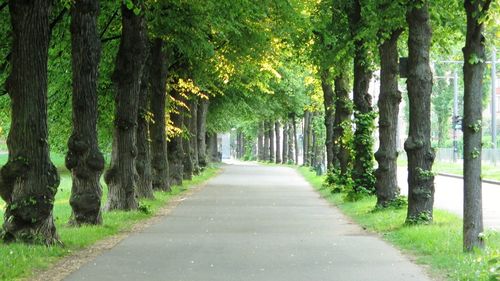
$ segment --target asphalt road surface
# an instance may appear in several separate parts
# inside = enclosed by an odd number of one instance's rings
[[[69,276],[66,280],[157,280],[180,281],[353,281],[424,281],[431,280],[421,269],[398,251],[374,235],[365,232],[347,219],[335,208],[331,206],[315,192],[311,186],[292,168],[264,166],[245,163],[234,163],[224,166],[221,174],[209,181],[204,188],[185,200],[160,222],[139,233],[134,234]]]

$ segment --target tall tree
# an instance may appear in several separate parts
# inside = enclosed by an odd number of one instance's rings
[[[189,127],[189,133],[190,131],[189,137],[192,153],[193,171],[195,175],[199,174],[200,170],[199,162],[198,157],[198,149],[197,140],[198,136],[197,125],[198,101],[196,97],[192,97],[189,102],[190,113],[191,115]]]
[[[167,145],[168,149],[169,175],[169,180],[172,185],[181,185],[183,180],[184,165],[183,164],[184,154],[182,133],[177,133],[171,137]],[[170,113],[170,120],[174,126],[180,130],[182,130],[183,126],[183,120],[182,107],[183,101],[182,94],[177,86],[178,78],[175,78],[175,83],[171,86],[170,95],[171,99],[175,101],[171,104]]]
[[[485,54],[484,19],[487,14],[492,1],[490,0],[465,0],[464,5],[467,16],[467,22],[466,43],[463,49],[464,57],[464,118],[463,122],[464,144],[464,210],[463,233],[463,245],[465,251],[470,251],[477,247],[481,248],[485,245],[481,235],[483,231],[482,202],[481,168],[482,132],[482,94],[486,55]]]
[[[136,195],[137,181],[136,183],[137,173],[135,162],[137,154],[136,139],[138,105],[141,83],[141,79],[146,57],[146,27],[143,15],[143,8],[140,14],[136,14],[134,10],[128,8],[124,2],[121,6],[122,18],[122,31],[120,44],[115,64],[115,68],[112,79],[116,90],[115,102],[116,106],[115,113],[113,143],[111,166],[104,176],[109,190],[105,210],[135,210],[138,206]],[[138,0],[133,1],[134,6],[140,7]]]
[[[155,38],[150,45],[150,55],[151,59],[149,79],[151,100],[150,103],[150,110],[152,114],[152,121],[150,129],[151,138],[152,170],[152,185],[154,190],[171,191],[168,179],[169,170],[167,158],[167,153],[166,114],[165,110],[166,106],[166,80],[167,76],[165,57],[162,49],[164,44],[163,39]]]
[[[344,72],[340,72],[334,79],[335,89],[335,123],[333,135],[333,141],[334,145],[333,150],[334,163],[335,167],[340,168],[340,178],[343,179],[350,177],[352,163],[351,146],[351,140],[348,138],[352,135],[351,130],[352,126],[351,122],[352,110],[352,103],[349,98],[349,92],[348,87],[349,83],[347,74]]]
[[[139,199],[144,198],[154,198],[152,182],[151,152],[150,147],[150,132],[149,128],[150,116],[149,110],[150,98],[150,93],[148,88],[150,66],[151,62],[151,58],[148,54],[148,58],[142,74],[138,107],[136,140],[137,144],[137,150],[136,167],[138,175],[137,186],[137,196]]]
[[[288,152],[289,146],[289,138],[288,140],[289,132],[289,128],[288,121],[285,121],[283,125],[283,129],[282,148],[282,162],[283,164],[287,164],[289,160],[288,156],[289,154],[289,150]]]
[[[207,151],[206,136],[207,128],[206,130],[207,114],[209,106],[209,100],[206,98],[201,98],[198,105],[197,122],[198,140],[197,138],[198,144],[198,155],[199,165],[203,170],[208,164]]]
[[[98,69],[101,50],[97,27],[97,23],[99,12],[99,0],[83,0],[75,2],[71,10],[72,76],[73,74],[72,85],[73,92],[72,99],[72,113],[73,131],[68,143],[68,152],[66,158],[66,166],[72,175],[72,187],[70,201],[72,212],[70,223],[75,225],[88,224],[102,224],[101,207],[102,188],[100,180],[104,167],[104,158],[98,147],[97,126],[98,107],[97,96]]]
[[[327,168],[329,169],[333,168],[334,148],[334,144],[333,140],[334,136],[335,114],[334,93],[333,88],[331,82],[329,82],[330,74],[328,70],[324,70],[321,74],[321,86],[323,91],[323,95],[325,116],[324,122],[326,129],[326,140],[325,142],[327,158]]]
[[[282,161],[281,156],[281,147],[280,129],[281,131],[280,126],[281,128],[279,121],[276,121],[275,124],[275,144],[276,142],[275,149],[275,162],[279,164]]]
[[[432,34],[428,8],[429,4],[427,0],[422,3],[415,1],[409,3],[406,19],[409,27],[408,50],[409,50],[407,87],[409,102],[409,134],[404,146],[408,159],[408,185],[409,189],[407,223],[419,223],[432,221],[433,217],[434,185],[434,176],[432,172],[432,167],[435,156],[434,151],[431,146],[431,123],[430,119],[432,84],[432,73],[430,68],[429,53]]]
[[[355,158],[352,177],[354,181],[354,189],[358,192],[362,191],[371,192],[375,192],[375,179],[373,169],[373,141],[372,139],[374,116],[372,105],[372,98],[368,91],[372,72],[370,68],[369,53],[369,43],[363,36],[364,22],[362,16],[362,5],[361,0],[354,0],[351,9],[349,17],[351,35],[354,45],[354,65],[353,98],[355,110],[354,116],[355,116],[356,127],[354,139],[354,148],[356,156]]]
[[[269,160],[270,162],[274,162],[275,156],[275,147],[274,128],[274,122],[270,121],[267,123],[268,129],[267,129],[269,141]]]
[[[398,47],[397,43],[402,30],[396,30],[379,46],[380,62],[381,69],[380,74],[380,94],[378,102],[379,114],[379,135],[380,145],[375,157],[379,165],[375,173],[376,179],[377,206],[384,206],[396,199],[399,194],[399,189],[397,181],[397,159],[398,155],[397,146],[397,138],[399,107],[402,98],[398,86]]]
[[[33,243],[53,244],[59,241],[52,214],[55,194],[59,185],[59,176],[55,167],[51,162],[48,144],[47,115],[47,71],[48,49],[50,37],[49,26],[49,18],[51,7],[51,0],[35,0],[33,1],[8,1],[12,27],[11,72],[7,82],[7,92],[11,99],[11,118],[12,122],[7,141],[9,156],[7,164],[2,167],[0,174],[0,195],[6,203],[5,220],[3,226],[3,241],[19,241]]]

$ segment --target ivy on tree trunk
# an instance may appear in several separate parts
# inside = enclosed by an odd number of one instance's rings
[[[408,185],[409,189],[407,223],[426,223],[432,221],[433,217],[434,187],[434,176],[432,172],[432,167],[435,156],[434,150],[431,146],[431,122],[430,118],[432,85],[432,73],[430,67],[429,52],[432,34],[427,1],[421,5],[409,5],[406,18],[409,28],[408,50],[409,48],[407,86],[409,101],[409,135],[404,145],[408,160]]]
[[[377,206],[383,207],[387,205],[398,197],[400,193],[397,181],[397,159],[398,155],[397,148],[397,138],[399,107],[402,98],[398,86],[398,54],[397,43],[401,30],[393,31],[391,36],[380,45],[379,50],[381,64],[380,79],[380,94],[378,102],[379,114],[379,139],[380,143],[378,151],[374,154],[378,164],[378,168],[375,173],[376,179],[376,184]]]
[[[492,1],[488,0],[475,1],[469,0],[464,0],[464,6],[467,16],[467,24],[466,43],[463,49],[464,57],[464,117],[463,122],[464,144],[464,199],[463,244],[465,251],[471,251],[475,248],[484,248],[484,242],[481,236],[483,229],[482,198],[481,167],[482,135],[482,98],[483,78],[486,58],[485,51],[485,38],[483,34],[484,26],[483,22],[481,18],[488,13],[489,8]]]

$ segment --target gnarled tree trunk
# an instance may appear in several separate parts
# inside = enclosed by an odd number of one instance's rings
[[[137,120],[138,124],[137,131],[137,148],[138,152],[136,160],[136,167],[138,175],[137,188],[137,194],[138,198],[146,198],[150,199],[154,198],[152,183],[152,176],[150,144],[149,119],[148,115],[149,113],[150,95],[148,87],[149,74],[151,61],[150,55],[144,68],[142,76],[138,108],[138,115]]]
[[[335,98],[333,89],[332,84],[328,81],[329,77],[329,71],[325,70],[321,75],[321,84],[323,92],[324,103],[325,113],[324,122],[326,129],[326,138],[325,142],[327,157],[327,168],[329,169],[333,168],[333,155],[334,151],[333,147],[334,145],[333,141],[335,121],[335,109],[334,98]]]
[[[430,116],[431,110],[432,76],[429,61],[429,52],[432,34],[427,1],[422,7],[409,7],[406,17],[409,27],[409,35],[408,46],[409,50],[407,87],[409,99],[409,135],[404,145],[408,158],[408,183],[409,189],[407,223],[418,223],[432,221],[433,217],[434,185],[434,176],[431,171],[435,155],[431,145],[431,123]]]
[[[401,100],[401,94],[398,88],[398,54],[397,43],[401,31],[397,30],[392,33],[390,38],[384,41],[379,48],[381,65],[380,84],[380,94],[378,102],[379,112],[379,135],[380,145],[375,157],[378,162],[378,168],[375,173],[376,179],[376,184],[377,206],[385,206],[392,201],[396,199],[400,192],[397,181],[397,159],[398,155],[397,148],[397,134],[399,107]]]
[[[150,106],[150,110],[152,114],[153,121],[150,127],[152,163],[151,161],[152,171],[152,185],[154,190],[170,191],[170,185],[168,180],[169,170],[167,158],[167,154],[166,115],[165,109],[166,107],[166,78],[167,73],[164,55],[162,51],[163,43],[161,39],[158,38],[153,40],[150,47],[150,54],[151,60],[149,77],[151,97]]]
[[[350,144],[345,138],[349,134],[352,127],[351,123],[352,107],[349,96],[348,83],[348,79],[345,74],[341,74],[334,78],[335,90],[335,123],[333,136],[333,144],[334,166],[340,168],[340,175],[344,178],[349,177],[352,164],[352,160]]]
[[[138,104],[140,93],[141,79],[146,57],[146,25],[142,15],[137,15],[122,3],[122,34],[114,71],[112,79],[116,89],[115,103],[116,105],[111,167],[105,174],[105,178],[109,191],[105,210],[135,210],[138,206],[136,195],[137,181],[137,173],[135,162],[137,154],[136,139]]]
[[[488,12],[492,0],[473,1],[471,0],[465,0],[464,5],[467,16],[467,24],[466,43],[463,49],[464,57],[464,118],[463,122],[464,144],[464,198],[463,245],[465,251],[472,251],[475,247],[480,248],[484,247],[484,242],[481,236],[483,229],[482,202],[481,166],[482,134],[482,100],[483,78],[486,58],[485,51],[485,39],[483,33],[484,27],[481,19],[484,14]]]
[[[53,244],[59,241],[52,214],[54,199],[59,183],[59,176],[55,167],[50,160],[48,143],[47,116],[47,63],[49,39],[49,18],[51,6],[51,1],[45,0],[35,0],[31,1],[9,1],[9,9],[11,17],[13,39],[11,57],[11,72],[7,82],[7,91],[12,101],[12,122],[7,141],[9,156],[7,164],[2,167],[0,181],[0,194],[6,203],[5,220],[3,226],[3,240],[33,243]]]
[[[102,224],[101,207],[102,188],[100,182],[100,178],[104,168],[104,158],[98,147],[97,126],[98,107],[97,98],[98,68],[101,50],[100,41],[97,30],[97,22],[99,11],[99,0],[84,0],[75,2],[71,10],[72,72],[72,88],[73,92],[72,99],[72,113],[73,131],[68,143],[68,152],[66,156],[66,166],[72,175],[72,187],[70,199],[70,204],[72,208],[72,213],[69,223],[73,225],[90,224]]]

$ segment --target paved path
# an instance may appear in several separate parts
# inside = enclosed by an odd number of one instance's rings
[[[463,217],[463,179],[443,176],[435,176],[435,198],[434,207],[438,209],[446,210]],[[483,198],[483,218],[485,227],[491,229],[500,230],[500,207],[499,203],[500,197],[500,185],[491,184],[483,182],[482,186]],[[407,173],[406,167],[398,167],[398,185],[400,186],[402,194],[406,195],[408,194]]]
[[[70,276],[66,280],[153,280],[186,281],[361,281],[429,280],[420,268],[413,264],[392,247],[373,235],[369,235],[351,223],[317,194],[293,169],[284,167],[266,167],[249,164],[224,165],[224,171],[209,182],[207,186],[184,201],[159,223],[127,238],[114,248],[106,252]]]

